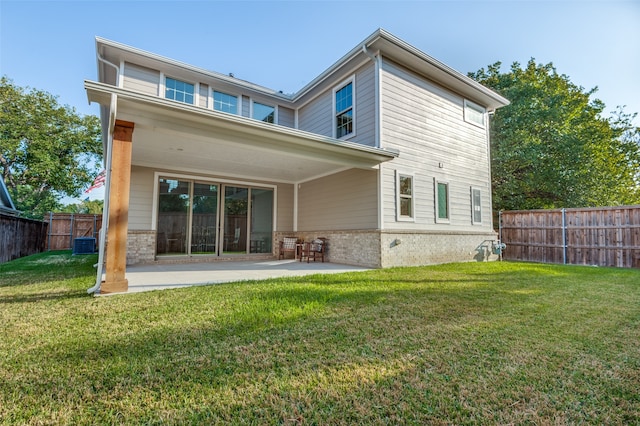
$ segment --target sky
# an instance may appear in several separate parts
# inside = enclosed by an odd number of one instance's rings
[[[99,36],[202,68],[227,74],[276,90],[293,94],[324,71],[378,28],[383,28],[436,59],[465,74],[501,61],[505,72],[516,61],[524,65],[532,58],[541,64],[553,63],[559,73],[567,75],[573,83],[588,90],[599,87],[593,96],[605,102],[607,115],[619,105],[626,105],[625,112],[640,112],[640,0],[558,1],[497,0],[491,1],[426,0],[420,1],[203,1],[94,1],[88,0],[62,1],[0,0],[0,74],[9,77],[17,86],[37,88],[57,96],[60,104],[72,106],[81,114],[99,114],[98,106],[88,104],[83,81],[97,79],[95,37]]]

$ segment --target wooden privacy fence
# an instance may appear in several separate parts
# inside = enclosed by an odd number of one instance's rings
[[[47,250],[67,250],[73,248],[74,238],[91,237],[95,238],[97,243],[100,229],[102,224],[102,215],[90,214],[51,213],[50,213],[48,218],[49,226],[49,231],[47,237]]]
[[[48,223],[19,217],[0,214],[0,263],[6,262],[15,259],[44,251],[47,234]]]
[[[500,240],[507,245],[503,253],[503,259],[551,263],[627,267],[640,267],[640,205],[634,206],[518,211],[508,211],[500,212]]]

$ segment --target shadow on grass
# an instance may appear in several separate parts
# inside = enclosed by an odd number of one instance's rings
[[[53,301],[68,300],[84,298],[90,299],[92,297],[85,292],[79,291],[60,291],[56,292],[48,292],[28,294],[24,294],[5,296],[0,296],[0,304],[31,303],[45,301]]]

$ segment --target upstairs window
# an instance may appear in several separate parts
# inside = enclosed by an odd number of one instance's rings
[[[335,91],[334,102],[335,100],[335,108],[334,112],[335,116],[335,137],[339,139],[349,135],[353,134],[354,130],[353,125],[354,118],[353,103],[353,80]]]
[[[441,223],[445,223],[449,222],[450,217],[449,194],[449,183],[435,180],[435,202],[436,218],[436,222]]]
[[[222,92],[214,91],[213,94],[213,102],[214,110],[225,112],[233,114],[238,114],[238,98],[235,96],[227,94]]]
[[[194,104],[194,86],[193,84],[178,80],[172,78],[166,77],[165,82],[165,96],[166,98],[189,104]]]
[[[414,216],[413,183],[413,176],[406,174],[398,173],[397,171],[396,176],[397,200],[397,220],[413,220]]]
[[[254,101],[253,106],[253,110],[252,117],[257,120],[263,121],[269,123],[275,123],[275,107],[266,105]]]
[[[483,128],[485,127],[485,114],[486,110],[481,106],[467,100],[464,100],[464,120],[469,123],[476,125]]]

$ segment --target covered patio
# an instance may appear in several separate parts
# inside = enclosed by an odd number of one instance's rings
[[[227,261],[195,263],[132,265],[127,267],[128,288],[126,292],[104,294],[122,294],[187,287],[199,285],[206,285],[248,280],[263,280],[273,278],[319,274],[331,274],[347,272],[364,271],[368,268],[331,263],[303,262],[293,259],[277,260],[263,260],[250,261]]]

